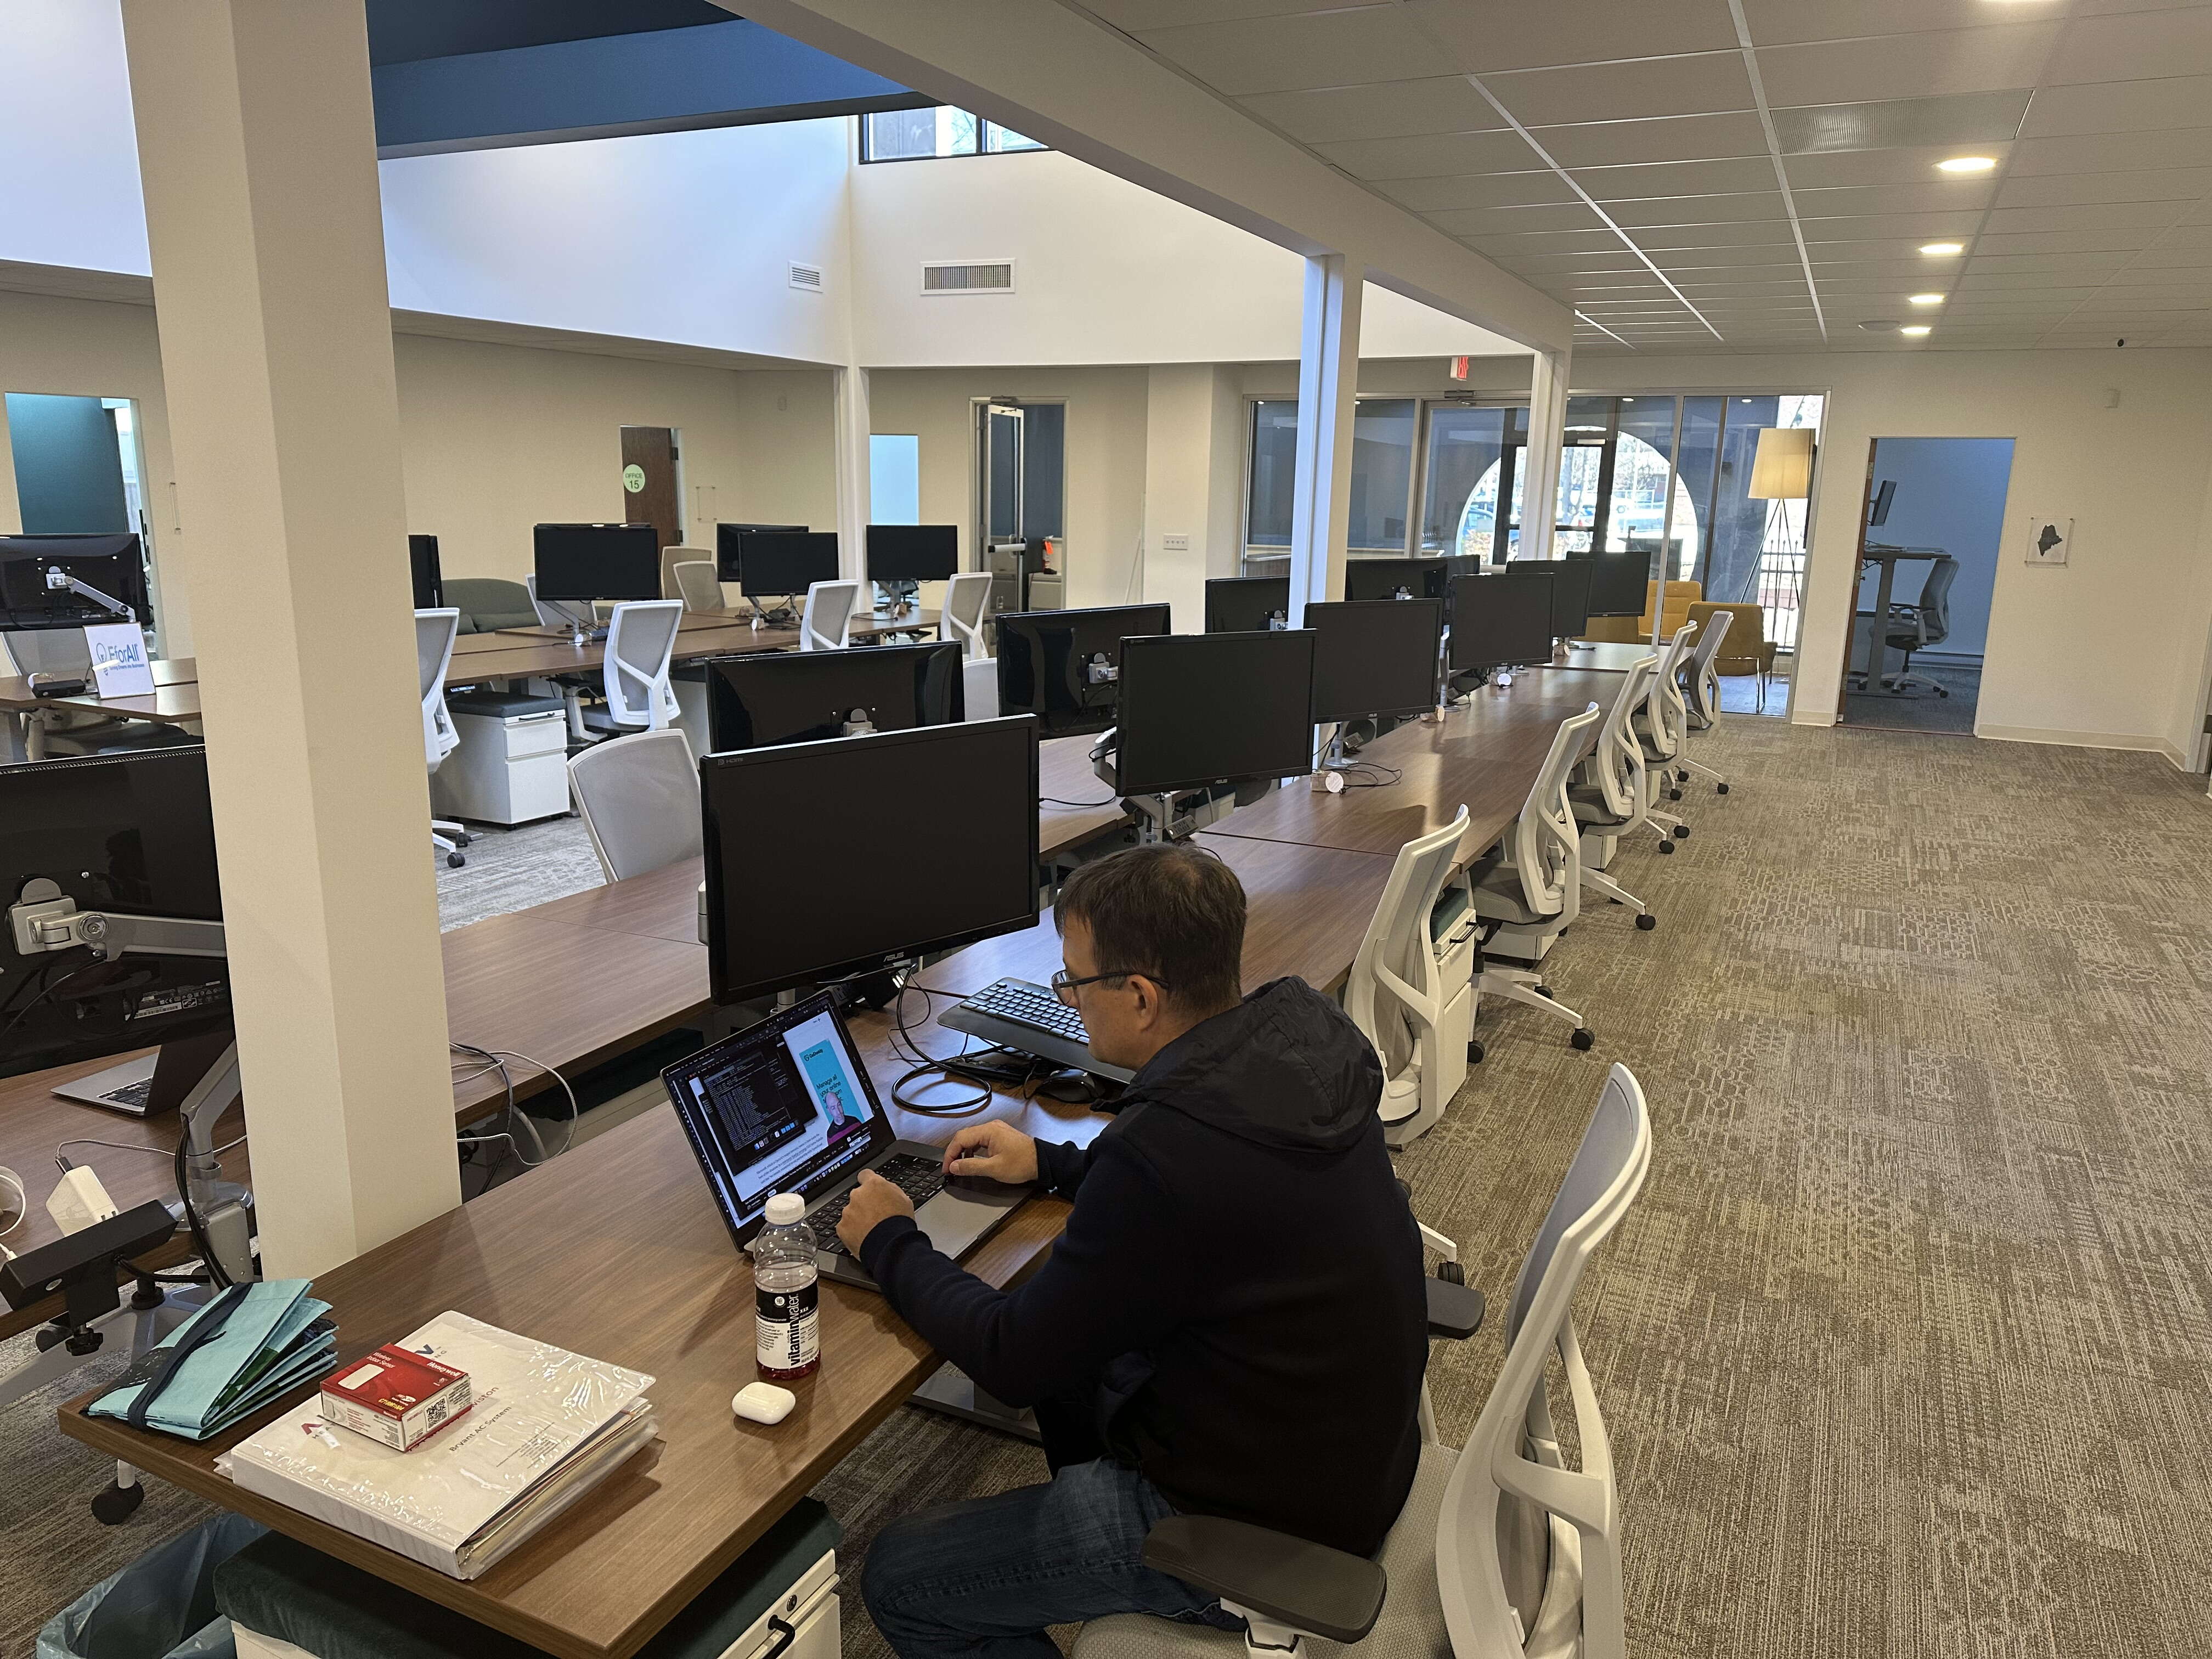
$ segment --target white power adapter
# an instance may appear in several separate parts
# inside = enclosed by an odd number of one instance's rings
[[[118,1214],[118,1208],[93,1170],[60,1159],[64,1172],[46,1203],[50,1215],[64,1235],[71,1234]]]

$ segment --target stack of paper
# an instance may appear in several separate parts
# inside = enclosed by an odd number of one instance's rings
[[[228,1288],[140,1358],[88,1410],[90,1415],[118,1419],[195,1440],[205,1439],[331,1369],[335,1362],[336,1327],[326,1318],[331,1305],[312,1297],[308,1279],[261,1281]]]
[[[645,1392],[653,1377],[502,1331],[449,1311],[395,1344],[469,1373],[475,1401],[468,1414],[406,1453],[320,1421],[313,1398],[235,1447],[216,1466],[235,1483],[464,1580],[475,1578],[585,1494],[659,1433]]]

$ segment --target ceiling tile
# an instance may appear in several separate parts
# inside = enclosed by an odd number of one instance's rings
[[[1792,194],[1799,215],[1808,216],[1835,216],[1909,213],[1962,210],[1977,211],[1990,205],[1996,193],[1996,185],[1989,180],[1944,180],[1940,182],[1806,189],[1792,184]]]
[[[1927,281],[1931,287],[1938,284],[1929,278],[1922,262],[1905,259],[1887,260],[1875,259],[1851,261],[1823,257],[1822,249],[1848,247],[1850,244],[1828,244],[1813,251],[1812,265],[1816,280],[1824,285],[1837,277],[1893,280],[1914,283]]]
[[[2069,28],[2063,57],[2052,64],[2048,78],[2054,85],[2109,82],[2149,77],[2169,77],[2212,73],[2212,9],[2201,4],[2172,9],[2076,20]]]
[[[1970,275],[2014,273],[2046,276],[2051,272],[2100,272],[2117,269],[2129,263],[2133,256],[2126,252],[2085,252],[2022,256],[2005,255],[1974,258],[1970,264]]]
[[[1996,209],[1988,214],[1986,228],[1995,231],[2047,231],[2166,225],[2179,215],[2176,204],[2123,202],[2067,206]]]
[[[1492,233],[1477,239],[1493,256],[1516,260],[1545,258],[1572,257],[1583,269],[1604,269],[1620,258],[1636,264],[1634,254],[1622,247],[1619,239],[1610,229],[1519,233]]]
[[[2067,270],[2062,274],[2032,268],[2035,262],[2026,262],[2023,268],[1968,271],[1954,284],[1954,291],[1961,293],[1991,294],[2043,288],[2062,289],[2069,285],[2088,289],[2103,282],[2110,269]]]
[[[1636,161],[1703,161],[1741,156],[1762,156],[1766,153],[1764,130],[1755,113],[1736,112],[1650,119],[1548,126],[1532,130],[1535,138],[1561,167],[1570,168],[1611,166]]]
[[[1456,75],[1259,94],[1242,100],[1244,106],[1304,143],[1500,130],[1508,125],[1464,76]]]
[[[1457,70],[1474,73],[1585,63],[1599,57],[1614,60],[1730,49],[1737,44],[1728,9],[1718,0],[1581,0],[1568,5],[1555,0],[1412,0],[1403,9],[1446,46]]]
[[[1777,106],[1832,104],[1847,101],[1910,99],[2034,87],[2060,32],[2061,23],[2049,21],[1759,49],[1756,54],[1768,101]]]
[[[1863,101],[1836,101],[1771,109],[1778,144],[1784,155],[1905,147],[1980,145],[2010,142],[2032,95],[2022,89]],[[1776,102],[1770,85],[1769,103]]]
[[[1979,215],[1972,212],[1922,213],[1856,216],[1808,216],[1801,205],[1799,219],[1808,240],[1836,241],[1915,238],[1922,241],[1938,239],[1966,240],[1979,228]]]
[[[2121,203],[2192,203],[2212,192],[2212,167],[2162,167],[2142,171],[2047,175],[2007,179],[1997,193],[1996,204],[2001,208],[2011,208]]]
[[[1500,73],[1484,77],[1489,90],[1524,125],[1534,126],[1602,119],[1613,120],[1751,110],[1756,106],[1741,52],[1729,51],[1679,57]]]
[[[1726,160],[1577,168],[1572,171],[1576,182],[1600,203],[1689,195],[1708,195],[1772,189],[1776,184],[1771,161],[1763,155]]]
[[[1917,238],[1866,238],[1839,240],[1822,240],[1813,237],[1808,230],[1807,247],[1809,258],[1817,263],[1834,264],[1900,266],[1924,278],[1928,262],[1917,254]]]
[[[2212,125],[2165,131],[2124,132],[2021,140],[2017,143],[2007,176],[2098,173],[2123,170],[2212,166]]]
[[[1685,276],[1676,278],[1676,287],[1686,296],[1702,302],[1703,298],[1752,297],[1779,297],[1806,293],[1806,285],[1802,276],[1792,278],[1741,282],[1698,282]]]
[[[1144,45],[1225,94],[1235,96],[1322,87],[1433,77],[1440,67],[1435,46],[1401,7],[1369,5],[1313,13],[1147,29],[1135,35]]]
[[[1746,192],[1721,195],[1675,197],[1603,204],[1608,216],[1623,227],[1718,224],[1787,220],[1787,209],[1779,191],[1770,190],[1763,192]]]
[[[1085,8],[1119,28],[1133,32],[1184,24],[1244,19],[1307,11],[1333,10],[1364,3],[1389,4],[1390,0],[1085,0]]]
[[[1315,151],[1356,177],[1370,181],[1526,170],[1543,165],[1518,135],[1509,130],[1365,140],[1316,144]]]
[[[2136,255],[2134,264],[2137,268],[2212,266],[2212,246],[2178,246],[2177,240],[2182,232],[2167,232],[2156,244]]]
[[[1760,46],[1801,42],[1832,40],[1917,31],[1968,28],[1990,23],[1992,15],[1989,0],[1744,0],[1743,8],[1753,40]],[[2029,21],[2060,16],[2066,9],[2065,0],[2011,0],[2004,15],[2007,21]]]
[[[1569,204],[1447,210],[1427,214],[1429,222],[1452,236],[1481,240],[1523,233],[1589,231],[1609,235],[1602,220],[1590,208],[1576,202]]]
[[[1790,258],[1795,258],[1795,241],[1787,221],[1639,228],[1630,233],[1638,246],[1650,253],[1657,250],[1711,249],[1765,246],[1790,249]]]
[[[1468,208],[1516,206],[1571,203],[1578,200],[1571,188],[1554,173],[1548,171],[1462,175],[1453,177],[1383,181],[1376,185],[1382,193],[1418,212]]]
[[[2212,75],[2045,87],[2037,92],[2021,129],[2022,138],[2151,131],[2212,125]]]
[[[1494,244],[1481,250],[1488,258],[1516,274],[1538,281],[1580,277],[1601,283],[1619,276],[1649,276],[1650,269],[1633,252],[1616,243],[1610,251],[1598,253],[1574,251],[1545,254],[1530,250],[1501,250]]]
[[[2160,239],[2159,246],[2172,248],[2195,247],[2212,247],[2212,225],[2186,224],[2169,230]]]
[[[2129,228],[2081,231],[1984,234],[1973,243],[1977,252],[1984,254],[2021,254],[2133,250],[2148,247],[2159,234],[2153,228]]]
[[[1960,152],[1956,145],[1929,145],[1831,153],[1791,155],[1783,163],[1793,190],[1949,183],[1936,169],[1936,163]],[[1975,145],[1976,153],[1990,155],[2003,168],[2012,147],[2002,144]]]

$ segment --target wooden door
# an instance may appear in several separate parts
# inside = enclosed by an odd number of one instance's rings
[[[623,426],[620,429],[625,524],[654,526],[661,547],[683,544],[683,531],[677,433],[665,427]]]

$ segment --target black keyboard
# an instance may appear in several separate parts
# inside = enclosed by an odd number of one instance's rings
[[[151,1076],[103,1092],[99,1097],[103,1102],[114,1106],[143,1113],[147,1109],[153,1082]]]
[[[964,1000],[961,1006],[1017,1024],[1030,1027],[1087,1047],[1087,1034],[1079,1013],[1060,1001],[1056,995],[1024,982],[1001,979]]]
[[[945,1179],[939,1163],[905,1154],[896,1154],[874,1168],[877,1174],[899,1188],[917,1208],[944,1189]],[[835,1231],[854,1188],[849,1188],[807,1217],[819,1249],[839,1255],[851,1255]]]

